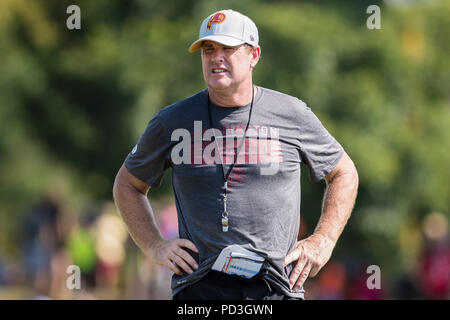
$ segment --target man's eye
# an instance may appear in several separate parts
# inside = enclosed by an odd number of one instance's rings
[[[230,51],[234,51],[234,47],[224,47],[224,50]]]
[[[213,50],[213,48],[204,48],[204,51],[207,52],[212,52]]]

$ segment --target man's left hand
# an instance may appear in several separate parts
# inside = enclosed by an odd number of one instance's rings
[[[327,263],[330,258],[335,245],[335,242],[325,236],[318,234],[314,234],[309,237],[298,242],[297,248],[288,254],[285,259],[285,266],[297,260],[297,263],[292,271],[289,279],[291,288],[295,291],[299,291],[307,278],[316,276],[322,267]]]

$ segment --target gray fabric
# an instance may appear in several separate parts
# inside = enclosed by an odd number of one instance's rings
[[[205,90],[161,110],[152,118],[133,151],[126,158],[125,165],[132,174],[152,187],[159,186],[164,170],[172,166],[173,189],[178,213],[179,237],[191,240],[199,250],[199,255],[191,253],[199,263],[199,269],[190,275],[174,275],[172,279],[173,296],[185,287],[201,279],[210,269],[221,249],[231,244],[237,244],[266,258],[262,270],[263,278],[287,296],[303,298],[304,290],[297,293],[290,290],[288,277],[295,263],[283,268],[285,256],[296,247],[300,221],[300,163],[307,165],[311,181],[320,181],[334,168],[344,151],[342,147],[328,132],[306,104],[297,98],[258,86],[258,90],[254,102],[252,119],[245,144],[241,151],[236,165],[230,175],[228,198],[229,233],[222,232],[221,219],[223,208],[223,179],[220,164],[208,164],[204,162],[193,164],[174,164],[171,160],[172,148],[180,142],[171,140],[172,133],[179,128],[186,128],[194,138],[194,121],[201,121],[203,131],[209,128],[207,105],[207,91]],[[211,104],[213,127],[219,128],[228,136],[232,133],[239,135],[235,148],[239,142],[248,119],[250,105],[239,107],[222,107]],[[265,155],[261,155],[267,145],[271,145],[273,149]],[[209,139],[203,139],[203,148],[212,143]],[[269,174],[261,174],[264,169],[276,168]],[[257,150],[258,156],[249,156]],[[231,165],[225,164],[227,170]]]

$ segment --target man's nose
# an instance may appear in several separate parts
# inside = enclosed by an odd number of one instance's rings
[[[220,62],[224,61],[224,50],[223,52],[222,48],[216,48],[213,53],[212,60],[215,62]]]

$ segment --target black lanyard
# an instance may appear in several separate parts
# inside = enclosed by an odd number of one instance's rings
[[[216,145],[216,152],[219,152],[220,163],[222,170],[222,175],[224,183],[224,193],[223,197],[224,209],[222,215],[222,228],[223,232],[228,232],[228,220],[227,205],[226,207],[227,201],[227,197],[228,179],[236,163],[241,149],[245,142],[247,132],[250,122],[252,113],[254,97],[254,87],[252,84],[252,98],[249,113],[248,121],[240,144],[237,149],[233,162],[230,167],[230,168],[226,174],[225,169],[223,162],[223,154],[220,153],[218,144],[217,143],[217,139],[213,130],[213,134]],[[209,94],[208,95],[208,112],[210,128],[213,129],[210,103]],[[224,150],[223,143],[223,138],[222,141],[222,150]]]

